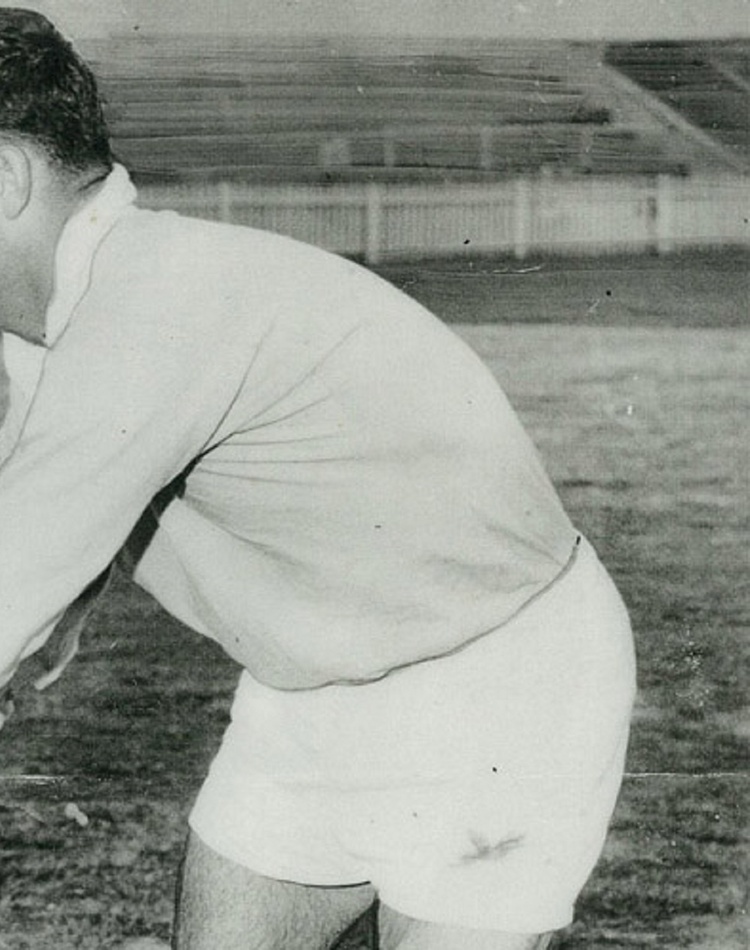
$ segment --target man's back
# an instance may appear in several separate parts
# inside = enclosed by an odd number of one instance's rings
[[[157,533],[153,545],[176,551],[181,571],[165,571],[158,552],[145,555],[139,578],[159,596],[169,596],[173,579],[187,577],[211,612],[196,619],[261,679],[283,686],[376,677],[399,665],[443,653],[499,625],[556,576],[570,556],[575,535],[501,391],[477,358],[425,310],[361,268],[306,246],[258,232],[216,228],[182,219],[163,225],[151,215],[142,226],[178,249],[175,255],[161,250],[157,258],[175,263],[181,254],[194,283],[223,289],[223,300],[213,300],[216,334],[229,333],[244,356],[242,378],[230,407],[181,487],[182,496],[160,515],[165,546]],[[295,662],[295,670],[262,668],[252,651],[258,640],[277,645]],[[202,361],[207,359],[201,316],[193,305],[184,315]],[[200,261],[209,262],[204,280],[199,280]],[[208,373],[224,373],[220,357]]]
[[[89,460],[68,459],[78,471],[76,532],[83,546],[103,530],[115,541],[124,541],[89,516],[110,506],[135,518],[135,507],[178,476],[170,505],[161,497],[158,528],[152,533],[134,576],[179,618],[218,641],[261,680],[285,689],[378,677],[396,667],[447,652],[502,624],[564,569],[576,536],[512,411],[486,368],[455,336],[417,304],[367,271],[340,258],[274,235],[130,209],[95,251],[90,284],[59,343],[51,349],[28,426],[35,439],[51,433],[58,448],[87,437]],[[76,384],[76,397],[62,403],[56,395]]]

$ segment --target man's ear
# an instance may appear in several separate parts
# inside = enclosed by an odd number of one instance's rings
[[[11,144],[0,144],[0,212],[8,220],[13,220],[19,217],[30,201],[32,185],[32,164],[26,151],[21,147]]]

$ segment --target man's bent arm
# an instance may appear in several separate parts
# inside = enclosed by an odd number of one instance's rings
[[[114,332],[90,319],[72,327],[47,357],[39,389],[15,451],[0,470],[0,684],[7,682],[23,656],[40,649],[67,607],[110,563],[153,496],[208,445],[239,385],[243,370],[232,342],[191,338],[189,327],[176,327],[174,319],[121,321]]]

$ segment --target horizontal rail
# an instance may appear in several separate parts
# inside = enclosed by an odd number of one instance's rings
[[[225,181],[143,186],[140,203],[153,208],[170,208],[187,214],[276,231],[342,253],[362,255],[373,264],[381,259],[499,251],[512,253],[521,258],[531,253],[608,253],[626,249],[665,253],[687,247],[750,243],[750,177],[726,174],[685,178],[669,176],[610,176],[568,179],[522,176],[494,183],[408,184],[264,185]]]

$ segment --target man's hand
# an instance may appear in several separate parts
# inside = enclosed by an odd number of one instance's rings
[[[0,691],[0,730],[14,711],[14,703],[12,690],[10,684],[6,684]]]
[[[65,612],[44,644],[22,660],[10,679],[0,688],[0,730],[15,710],[13,683],[19,695],[33,683],[35,689],[42,690],[54,683],[77,652],[81,634],[99,599],[108,586],[112,571],[111,565],[96,578]]]
[[[35,684],[36,690],[42,690],[56,681],[70,661],[77,653],[80,637],[85,626],[99,599],[107,588],[111,579],[112,564],[101,573],[67,609],[46,642],[36,653],[44,672],[36,678]]]

